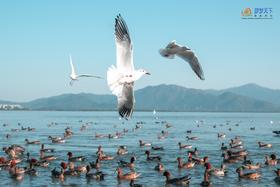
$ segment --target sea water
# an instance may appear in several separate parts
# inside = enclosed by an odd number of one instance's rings
[[[26,145],[24,141],[27,137],[30,141],[35,140],[40,140],[47,147],[55,148],[55,152],[48,154],[53,154],[58,157],[56,161],[51,162],[48,168],[37,168],[38,172],[38,176],[30,176],[26,175],[22,181],[15,181],[9,177],[8,171],[4,169],[0,170],[0,186],[118,186],[120,187],[129,186],[129,182],[123,181],[118,181],[115,171],[118,165],[117,161],[121,159],[128,161],[132,155],[136,155],[135,170],[142,174],[135,182],[148,187],[165,185],[165,177],[160,173],[154,170],[156,163],[147,161],[144,152],[150,149],[149,147],[139,147],[139,140],[152,143],[154,145],[164,147],[164,151],[157,151],[151,150],[152,155],[161,155],[164,168],[171,172],[173,177],[179,177],[188,174],[192,177],[191,179],[190,186],[199,186],[203,178],[204,167],[199,165],[191,169],[178,169],[176,158],[180,156],[186,161],[187,155],[187,150],[181,150],[177,147],[179,141],[185,144],[190,144],[198,148],[200,159],[207,155],[213,167],[220,167],[222,160],[220,147],[222,142],[228,143],[230,139],[236,136],[240,136],[249,154],[248,158],[256,163],[264,163],[264,156],[274,153],[280,157],[280,137],[273,134],[272,130],[280,130],[280,114],[274,113],[201,113],[179,112],[157,112],[155,117],[152,112],[141,112],[135,111],[131,120],[120,120],[118,116],[117,112],[73,112],[51,111],[0,111],[0,147],[8,146],[12,144],[18,144],[26,147],[26,152],[30,152],[31,156],[39,159],[39,153],[40,145]],[[59,168],[60,161],[67,161],[67,151],[73,152],[74,156],[85,155],[88,161],[95,161],[96,157],[95,153],[99,145],[102,145],[104,151],[107,155],[116,156],[115,160],[107,161],[102,161],[102,165],[101,170],[107,174],[104,181],[87,180],[84,175],[73,177],[68,177],[62,182],[51,178],[51,170],[55,167]],[[227,175],[223,177],[211,177],[212,186],[277,186],[273,180],[275,177],[274,171],[278,166],[273,167],[263,166],[259,171],[262,176],[260,180],[255,181],[243,180],[239,180],[235,171],[242,163],[230,164],[226,166],[228,171]],[[64,128],[70,127],[74,133],[72,137],[66,140],[65,144],[53,144],[48,138],[48,136],[63,136]],[[111,139],[105,138],[95,139],[95,133],[102,134],[114,133],[117,131],[121,132],[124,128],[129,130],[124,136],[118,139]],[[120,156],[116,155],[117,149],[119,145],[126,145],[130,154]],[[22,127],[33,127],[37,130],[33,132],[23,131],[13,132],[10,130]],[[272,148],[259,148],[257,142],[260,141],[273,144]],[[164,139],[158,139],[158,136],[162,130],[168,131],[168,136]],[[186,136],[196,136],[200,139],[193,141],[187,141]],[[217,133],[226,133],[226,138],[220,140],[217,136]],[[135,124],[140,121],[144,122],[139,129],[135,130]],[[79,130],[83,124],[87,124],[87,129],[83,131]],[[173,126],[167,129],[165,126],[165,121]],[[12,135],[9,139],[5,138],[6,134]],[[5,154],[1,149],[0,156],[5,156]],[[27,164],[23,162],[19,166],[26,166]],[[192,130],[191,134],[186,133],[187,130]],[[256,130],[249,130],[252,126]],[[9,124],[5,127],[1,124]],[[87,164],[87,162],[77,164]],[[123,171],[128,172],[128,168]]]

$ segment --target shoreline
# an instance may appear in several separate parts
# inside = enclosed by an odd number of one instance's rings
[[[280,113],[280,110],[279,112],[277,111],[177,111],[161,110],[157,110],[157,112],[174,113],[276,113],[274,114]],[[117,112],[117,110],[35,110],[23,109],[21,110],[0,110],[0,112],[11,112],[16,111],[16,112],[20,111],[27,112],[25,111],[36,112]],[[134,112],[153,112],[153,108],[152,110],[134,110]]]

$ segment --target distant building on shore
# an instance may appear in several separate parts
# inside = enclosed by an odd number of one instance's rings
[[[0,110],[23,110],[24,108],[24,107],[18,104],[0,104]]]

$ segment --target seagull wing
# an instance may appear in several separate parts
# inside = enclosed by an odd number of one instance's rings
[[[123,73],[132,72],[134,71],[133,58],[133,54],[132,45],[127,26],[121,15],[118,15],[115,20],[115,35],[116,47],[116,51],[117,67],[119,71]]]
[[[122,94],[118,96],[118,108],[119,114],[122,118],[123,117],[127,119],[130,118],[133,112],[135,102],[134,97],[134,93],[133,89],[134,85],[133,83],[125,83],[127,84],[123,84],[122,93]]]
[[[71,55],[69,55],[70,62],[71,68],[71,73],[72,75],[76,75],[75,69],[73,64]]]
[[[82,74],[77,76],[78,77],[92,77],[101,79],[105,79],[102,77],[89,74]]]
[[[206,79],[204,77],[204,74],[201,66],[196,55],[195,55],[193,51],[192,51],[186,47],[181,47],[182,50],[179,50],[176,54],[183,59],[188,62],[193,70],[200,79],[202,80]]]

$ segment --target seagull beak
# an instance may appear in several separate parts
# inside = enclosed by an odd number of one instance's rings
[[[151,75],[151,73],[147,72],[146,71],[146,75]]]

